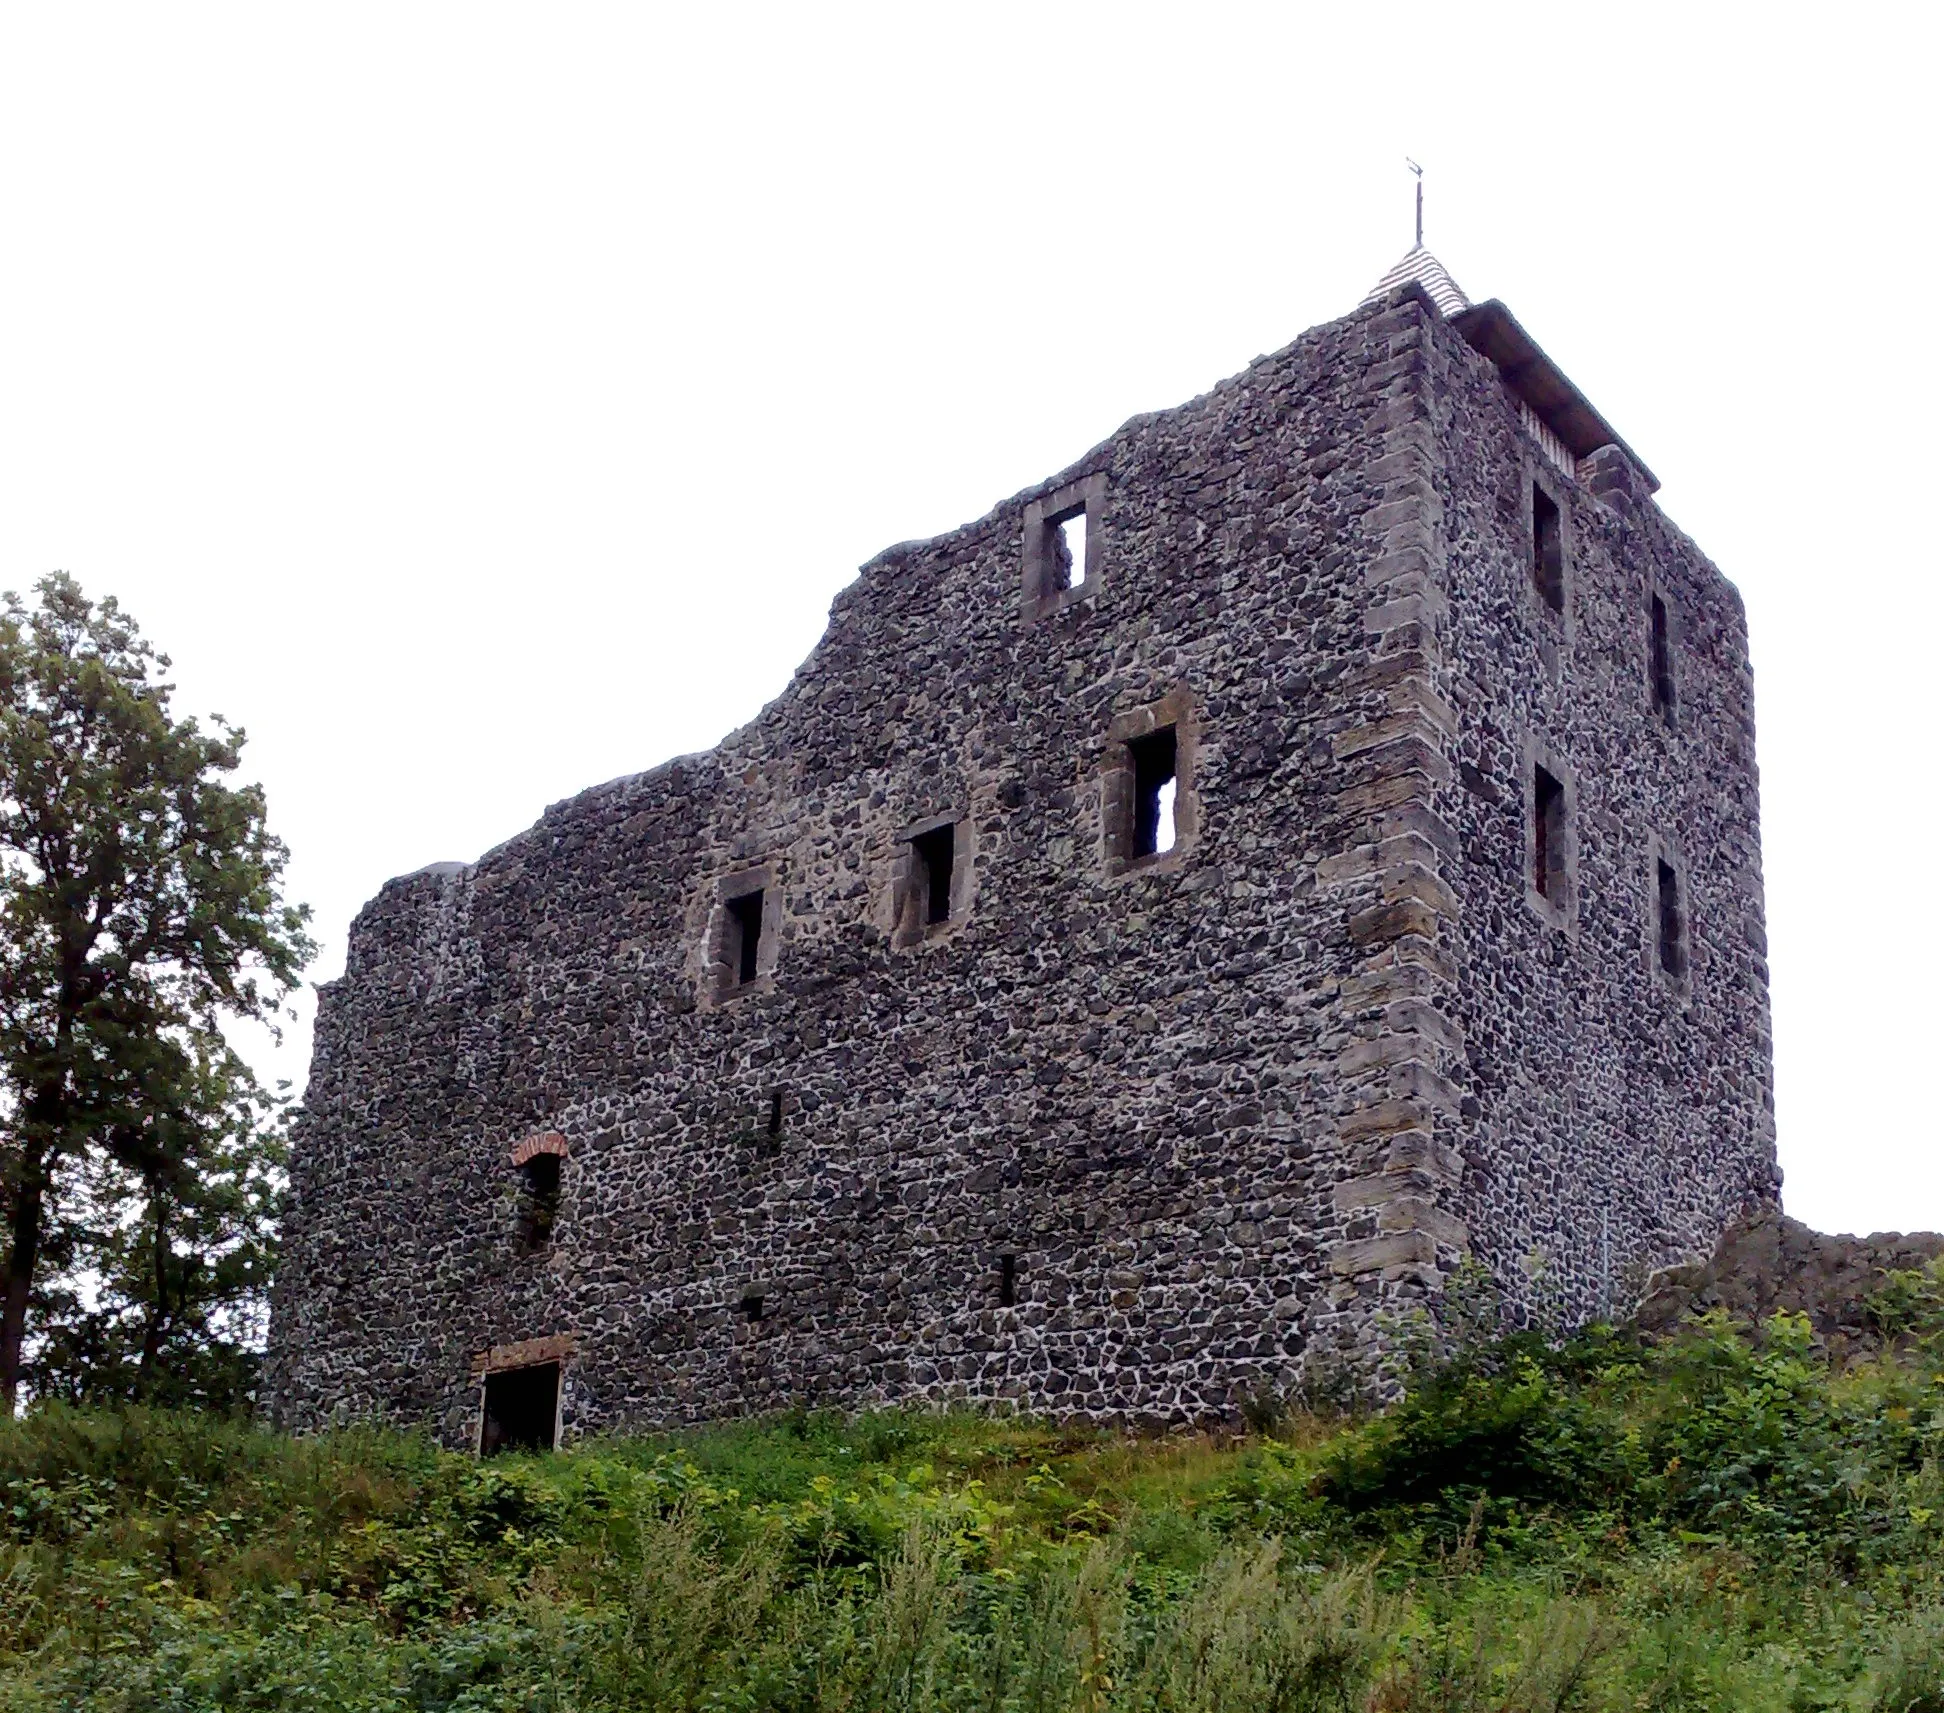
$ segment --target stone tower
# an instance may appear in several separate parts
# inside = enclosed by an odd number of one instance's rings
[[[493,1446],[801,1403],[953,1398],[1141,1419],[1192,1419],[1368,1354],[1392,1310],[1427,1302],[1467,1253],[1494,1271],[1514,1304],[1589,1318],[1777,1193],[1754,734],[1745,617],[1736,591],[1655,505],[1653,476],[1499,302],[1473,305],[1420,248],[1361,306],[1179,408],[1137,418],[1067,469],[954,533],[883,552],[835,599],[827,632],[781,696],[717,748],[580,794],[480,860],[390,881],[354,923],[346,976],[323,988],[267,1369],[272,1412],[291,1426],[367,1414],[430,1424],[451,1444]]]

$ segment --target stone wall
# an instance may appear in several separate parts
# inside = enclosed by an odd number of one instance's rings
[[[1575,1322],[1624,1310],[1653,1269],[1708,1253],[1731,1218],[1776,1200],[1771,1052],[1752,693],[1745,618],[1737,591],[1648,498],[1638,473],[1614,446],[1590,456],[1569,478],[1520,431],[1517,407],[1493,367],[1457,341],[1442,341],[1432,386],[1450,594],[1444,629],[1454,768],[1436,796],[1456,854],[1449,879],[1462,904],[1454,1017],[1464,1039],[1456,1143],[1465,1164],[1460,1206],[1477,1252],[1523,1303]],[[1568,790],[1570,875],[1563,909],[1538,898],[1530,881],[1534,765],[1544,765]],[[1533,485],[1539,484],[1561,511],[1565,566],[1563,611],[1552,611],[1529,575]],[[1655,866],[1664,859],[1676,870],[1685,930],[1680,974],[1661,966]],[[1669,628],[1672,705],[1657,706],[1650,674],[1652,602],[1658,597]]]
[[[481,1370],[543,1347],[562,1358],[567,1432],[807,1403],[924,1396],[1163,1420],[1213,1415],[1316,1364],[1363,1360],[1389,1312],[1424,1304],[1469,1245],[1529,1297],[1532,1267],[1583,1308],[1618,1275],[1707,1251],[1727,1216],[1774,1191],[1747,654],[1733,590],[1612,468],[1556,480],[1570,515],[1574,598],[1558,637],[1518,604],[1528,553],[1516,500],[1532,456],[1495,370],[1411,287],[1298,341],[1180,409],[1136,419],[1074,466],[957,532],[879,555],[835,601],[827,634],[780,698],[716,749],[580,794],[483,859],[391,881],[354,924],[346,976],[323,989],[267,1373],[272,1412],[293,1426],[376,1413],[472,1440]],[[1529,738],[1571,759],[1578,805],[1578,909],[1563,929],[1527,909],[1520,790]],[[1184,767],[1176,849],[1132,861],[1120,825],[1130,737],[1172,722]],[[1650,834],[1677,840],[1694,892],[1692,972],[1678,991],[1658,989],[1642,936],[1641,856]],[[1650,576],[1681,610],[1682,725],[1662,739],[1645,727],[1637,618]],[[538,1132],[564,1139],[559,1213],[536,1246],[513,1151]],[[1083,502],[1095,567],[1081,590],[1048,592],[1038,529]],[[951,920],[915,916],[912,833],[956,826]],[[737,901],[763,887],[756,979],[733,981]]]
[[[1944,1257],[1944,1235],[1933,1233],[1879,1233],[1864,1237],[1818,1233],[1770,1208],[1729,1228],[1713,1256],[1660,1269],[1651,1278],[1632,1319],[1646,1333],[1666,1333],[1689,1314],[1722,1310],[1744,1323],[1758,1324],[1775,1313],[1803,1314],[1830,1355],[1839,1361],[1869,1353],[1881,1344],[1880,1330],[1870,1317],[1869,1302],[1891,1273],[1921,1270]]]

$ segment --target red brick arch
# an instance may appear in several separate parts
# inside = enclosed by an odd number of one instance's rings
[[[569,1154],[569,1147],[565,1137],[555,1131],[531,1134],[512,1148],[511,1163],[514,1168],[522,1167],[537,1156],[550,1154],[565,1160]]]

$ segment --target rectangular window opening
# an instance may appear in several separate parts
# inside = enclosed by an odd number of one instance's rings
[[[1541,765],[1535,765],[1533,795],[1534,817],[1533,884],[1539,894],[1554,905],[1564,902],[1565,861],[1565,793],[1563,784]]]
[[[1012,1307],[1016,1305],[1017,1293],[1017,1256],[1010,1253],[1003,1253],[998,1258],[999,1268],[998,1291],[1000,1306]]]
[[[1564,612],[1564,570],[1562,524],[1559,507],[1536,482],[1532,490],[1532,574],[1535,587],[1549,608],[1555,612]]]
[[[483,1457],[506,1451],[550,1451],[555,1449],[561,1366],[556,1362],[490,1372],[485,1377],[480,1452]]]
[[[759,1322],[764,1319],[765,1297],[759,1292],[746,1292],[741,1298],[739,1304],[739,1312],[746,1321]]]
[[[1089,577],[1087,514],[1083,507],[1049,521],[1045,593],[1050,594],[1084,587]]]
[[[747,985],[755,981],[758,973],[765,894],[762,888],[726,900],[728,943],[725,947],[725,964],[735,971],[736,986]]]
[[[1090,597],[1100,587],[1103,569],[1102,512],[1108,483],[1104,472],[1095,472],[1067,483],[1025,505],[1021,532],[1023,617],[1028,624],[1061,610],[1078,596]]]
[[[1130,855],[1136,859],[1168,852],[1176,843],[1177,733],[1171,725],[1127,744],[1133,773],[1133,822]]]
[[[784,1093],[780,1088],[772,1091],[770,1097],[766,1133],[772,1139],[780,1138],[783,1128]]]
[[[1681,977],[1686,971],[1685,927],[1680,895],[1679,877],[1671,864],[1663,859],[1656,862],[1656,885],[1659,959],[1663,971],[1670,976]]]
[[[910,840],[912,859],[912,895],[916,902],[920,921],[927,926],[945,923],[951,919],[956,826],[947,824]]]
[[[561,1158],[558,1154],[542,1153],[528,1160],[520,1169],[522,1184],[520,1232],[520,1247],[524,1252],[533,1253],[546,1248],[550,1242],[558,1214],[561,1184]]]
[[[1650,632],[1650,669],[1654,711],[1665,717],[1673,712],[1674,690],[1667,607],[1661,597],[1656,595],[1651,598]]]

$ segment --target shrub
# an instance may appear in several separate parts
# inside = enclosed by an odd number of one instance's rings
[[[1944,1710],[1944,1387],[1915,1309],[1896,1348],[1853,1374],[1832,1375],[1800,1322],[1781,1318],[1756,1337],[1714,1320],[1653,1349],[1602,1330],[1555,1349],[1533,1336],[1468,1338],[1423,1367],[1389,1415],[1355,1423],[1292,1414],[1248,1444],[913,1412],[805,1415],[480,1463],[399,1434],[349,1433],[302,1441],[188,1414],[51,1410],[0,1427],[0,1713],[287,1708],[712,1713],[1275,1713],[1720,1707]]]
[[[1933,1608],[1920,1612],[1891,1632],[1884,1646],[1881,1659],[1865,1681],[1860,1705],[1872,1713],[1944,1713],[1944,1609]]]
[[[1408,1526],[1407,1512],[1447,1539],[1463,1529],[1481,1502],[1509,1501],[1581,1511],[1625,1508],[1641,1476],[1637,1449],[1607,1409],[1571,1383],[1560,1360],[1532,1335],[1518,1335],[1427,1373],[1391,1413],[1333,1442],[1317,1459],[1314,1489],[1335,1507],[1384,1527]]]

